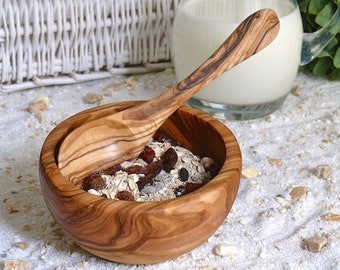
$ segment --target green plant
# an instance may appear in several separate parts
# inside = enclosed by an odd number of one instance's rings
[[[304,31],[307,32],[313,32],[319,29],[327,23],[330,19],[334,13],[337,7],[340,3],[340,0],[298,0],[298,2],[302,18]],[[309,71],[318,76],[326,76],[333,80],[340,80],[340,29],[336,35],[333,39],[324,49],[312,62],[300,68],[301,71]]]

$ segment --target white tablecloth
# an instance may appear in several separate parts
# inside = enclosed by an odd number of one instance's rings
[[[223,224],[209,240],[201,246],[176,259],[159,264],[142,266],[123,265],[106,261],[91,255],[74,244],[60,229],[48,212],[41,194],[38,176],[38,163],[41,145],[52,128],[64,119],[79,111],[97,105],[86,103],[86,93],[96,93],[102,97],[102,104],[122,100],[149,99],[171,86],[175,81],[174,74],[167,72],[139,75],[128,77],[120,76],[115,78],[72,85],[48,87],[7,94],[0,93],[0,203],[0,268],[17,262],[35,269],[218,269],[340,269],[340,204],[340,143],[340,83],[299,74],[296,81],[301,90],[299,95],[290,94],[281,110],[266,118],[241,122],[225,122],[237,137],[242,151],[244,174],[249,176],[242,178],[238,195],[232,210]],[[328,242],[318,253],[303,249],[306,240],[315,236],[323,236]],[[30,112],[26,110],[34,99],[47,96],[50,102],[47,111],[40,113]],[[214,248],[221,243],[229,244],[234,254],[224,257],[215,254]],[[321,164],[331,169],[331,175],[324,179],[314,171]],[[296,187],[304,187],[302,196],[294,199],[289,193]]]

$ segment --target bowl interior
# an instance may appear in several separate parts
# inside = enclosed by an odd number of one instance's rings
[[[178,110],[165,121],[165,122],[156,133],[157,134],[161,133],[169,137],[195,154],[201,157],[208,156],[213,158],[220,170],[226,158],[226,146],[224,140],[223,130],[216,127],[212,121],[205,117],[205,114],[197,114],[197,112],[190,108],[186,107]],[[102,106],[97,108],[88,110],[72,117],[65,121],[72,124],[65,135],[66,135],[79,126],[84,123],[107,115],[113,112],[111,107]],[[71,173],[68,175],[63,175],[68,179],[76,186],[80,187],[84,178],[85,177],[94,172],[98,171],[98,167],[94,164],[90,164],[81,174],[74,175]],[[101,158],[106,161],[105,162],[100,169],[104,170],[116,164],[109,154],[106,155]],[[56,163],[60,144],[62,140],[60,140],[55,150]],[[118,111],[122,108],[115,108]],[[84,117],[89,115],[91,117]]]

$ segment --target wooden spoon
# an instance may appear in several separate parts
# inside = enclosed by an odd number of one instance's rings
[[[58,166],[62,174],[72,178],[117,164],[123,161],[136,158],[156,131],[172,113],[197,92],[220,75],[260,51],[273,41],[279,30],[279,21],[275,12],[269,9],[264,9],[254,13],[244,20],[211,57],[202,64],[188,77],[159,96],[142,104],[87,123],[73,130],[64,140],[61,144],[58,157]],[[109,155],[111,162],[106,161]]]

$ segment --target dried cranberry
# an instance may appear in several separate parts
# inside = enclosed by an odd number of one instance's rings
[[[187,169],[183,167],[179,170],[179,177],[180,181],[185,182],[187,181],[189,177],[189,173]]]
[[[140,158],[146,162],[146,163],[150,164],[153,160],[155,156],[155,152],[154,151],[150,146],[146,146],[143,151],[140,155]]]
[[[106,183],[104,179],[103,180],[99,172],[97,172],[90,175],[84,179],[83,183],[81,188],[86,191],[87,191],[91,189],[100,190],[106,187]]]
[[[166,150],[162,157],[162,160],[163,170],[169,173],[174,167],[176,165],[178,158],[178,156],[174,148],[170,148]]]

